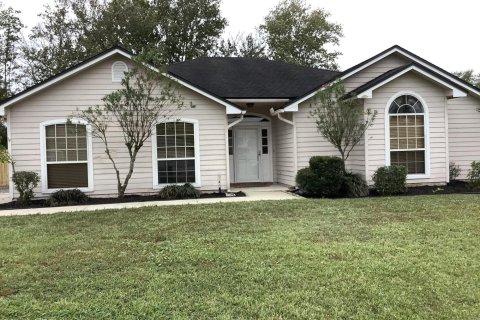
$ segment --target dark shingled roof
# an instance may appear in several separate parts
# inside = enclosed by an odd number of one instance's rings
[[[170,74],[198,88],[225,99],[257,98],[262,99],[275,98],[294,99],[302,96],[334,78],[339,74],[339,72],[284,63],[258,58],[205,57],[170,65],[166,68]]]

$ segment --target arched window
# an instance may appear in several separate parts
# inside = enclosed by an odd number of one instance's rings
[[[422,175],[426,174],[426,139],[425,108],[420,100],[412,95],[407,94],[403,94],[394,99],[391,103],[388,110],[389,114],[388,118],[390,150],[390,165],[402,165],[406,167],[409,175]]]
[[[190,183],[195,186],[199,186],[200,181],[199,172],[199,156],[198,133],[198,122],[195,120],[179,119],[179,121],[163,122],[157,124],[153,140],[154,164],[154,174],[155,172],[154,186],[169,184],[179,184]]]
[[[92,170],[91,145],[91,137],[84,122],[77,121],[55,120],[43,123],[41,128],[43,145],[42,150],[42,187],[45,192],[71,188],[78,188],[86,191],[90,191],[93,185]]]
[[[128,72],[128,67],[125,62],[119,61],[117,61],[112,64],[112,81],[115,82],[121,82],[124,77],[125,77],[125,73]]]

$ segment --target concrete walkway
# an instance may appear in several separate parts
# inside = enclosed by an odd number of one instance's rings
[[[302,197],[288,193],[286,187],[278,185],[271,185],[273,186],[265,187],[244,188],[240,189],[246,194],[246,197],[237,197],[215,198],[198,199],[180,200],[162,201],[136,202],[109,204],[88,205],[61,207],[52,207],[25,209],[9,210],[0,210],[0,217],[5,216],[43,214],[49,214],[65,212],[92,211],[108,209],[115,209],[136,208],[156,206],[188,205],[197,204],[210,204],[215,203],[238,202],[258,201],[267,200],[281,200],[302,199]],[[240,191],[236,189],[232,189],[233,192]]]

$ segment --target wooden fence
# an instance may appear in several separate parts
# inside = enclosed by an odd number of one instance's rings
[[[9,176],[8,172],[9,164],[7,163],[0,163],[0,187],[4,187],[8,186],[9,182]]]

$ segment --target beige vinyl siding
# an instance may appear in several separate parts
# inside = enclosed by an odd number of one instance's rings
[[[409,180],[408,183],[415,184],[441,184],[446,182],[448,173],[446,169],[448,160],[447,157],[445,112],[446,104],[446,92],[435,84],[422,78],[411,72],[396,79],[373,91],[373,99],[365,99],[365,107],[378,112],[377,118],[373,125],[367,132],[367,139],[368,143],[367,148],[368,159],[367,166],[367,181],[372,185],[372,175],[377,168],[386,165],[385,134],[385,109],[389,101],[393,96],[402,91],[407,91],[414,92],[426,102],[426,108],[428,112],[429,130],[430,166],[430,177],[426,179],[421,179]]]
[[[402,56],[395,54],[391,54],[383,59],[369,66],[355,74],[344,80],[344,83],[347,90],[348,91],[355,89],[369,81],[379,76],[388,71],[401,66],[410,62]]]
[[[297,131],[297,146],[298,168],[301,169],[309,166],[309,159],[314,156],[341,156],[337,149],[318,132],[314,119],[310,117],[311,101],[307,100],[299,106],[299,109],[295,116],[295,120]],[[353,149],[346,163],[346,169],[365,176],[365,160],[364,145],[363,140]]]
[[[34,95],[10,107],[10,132],[12,139],[12,154],[17,162],[16,169],[34,171],[40,174],[41,167],[40,156],[40,123],[50,120],[64,119],[74,114],[76,110],[101,103],[101,97],[122,85],[112,82],[111,66],[114,61],[122,60],[128,63],[125,58],[119,56],[110,58],[97,64]],[[224,107],[190,90],[182,88],[181,93],[187,102],[192,102],[196,107],[182,110],[177,116],[198,120],[200,137],[200,160],[201,190],[214,190],[218,188],[218,181],[220,177],[222,188],[226,188],[226,149],[225,132],[227,124],[226,112]],[[91,194],[97,196],[116,194],[116,182],[115,173],[110,162],[105,154],[103,144],[99,139],[93,138],[93,160],[94,190]],[[151,139],[143,147],[137,157],[134,172],[127,189],[127,193],[153,193],[153,176]],[[124,146],[120,128],[112,128],[110,144],[113,156],[117,160],[123,178],[127,172],[129,158]],[[40,195],[41,187],[34,190]]]
[[[276,116],[272,120],[273,142],[274,152],[273,156],[274,170],[274,181],[286,185],[295,185],[295,176],[296,172],[294,162],[294,138],[293,136],[294,130],[293,126],[280,120]],[[283,117],[289,120],[293,120],[291,114],[285,114],[284,112]]]
[[[480,112],[476,109],[480,108],[480,100],[469,96],[464,98],[451,99],[447,101],[448,109],[449,149],[450,161],[461,167],[461,173],[459,179],[466,179],[472,161],[480,161]]]

